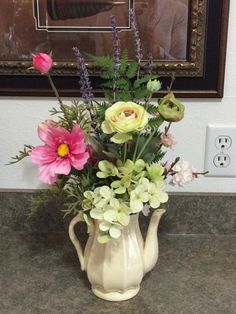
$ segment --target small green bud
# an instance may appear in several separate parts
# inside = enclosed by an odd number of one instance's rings
[[[156,78],[155,80],[149,80],[147,84],[147,88],[150,92],[154,93],[159,91],[161,88],[161,83],[159,80],[158,82]]]
[[[158,107],[158,111],[161,116],[165,121],[172,122],[177,122],[183,119],[184,115],[185,108],[183,104],[177,99],[175,97],[173,93],[168,93],[161,101]]]

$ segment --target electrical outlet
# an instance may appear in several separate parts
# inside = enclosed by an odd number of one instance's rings
[[[230,166],[230,159],[229,155],[225,154],[221,153],[223,154],[218,154],[215,156],[213,161],[215,166],[221,168],[226,168]]]
[[[205,159],[205,171],[210,171],[206,176],[221,177],[236,177],[236,125],[208,125],[207,128],[206,142]]]
[[[232,144],[232,140],[230,136],[225,135],[221,135],[217,137],[215,143],[217,149],[223,149],[221,150],[228,149],[230,148]]]

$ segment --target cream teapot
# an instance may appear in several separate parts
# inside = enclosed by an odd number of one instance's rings
[[[157,231],[160,219],[165,211],[164,209],[158,209],[153,212],[149,225],[147,233],[146,240],[144,241],[139,227],[138,214],[132,215],[128,226],[123,228],[121,235],[118,239],[113,239],[103,245],[97,241],[98,231],[98,224],[93,219],[92,228],[83,254],[80,243],[75,233],[74,228],[77,223],[81,221],[79,214],[70,222],[69,229],[69,236],[77,252],[81,265],[81,269],[87,271],[87,275],[92,287],[92,291],[96,296],[109,301],[120,301],[129,299],[135,296],[139,292],[141,280],[146,273],[153,269],[158,259],[159,252],[158,245]]]

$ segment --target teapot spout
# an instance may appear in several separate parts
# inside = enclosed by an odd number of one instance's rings
[[[157,232],[159,223],[161,216],[165,213],[166,209],[156,209],[153,213],[151,218],[150,221],[148,229],[145,243],[144,248],[144,269],[145,273],[146,273],[153,269],[158,259],[159,254],[159,250]]]

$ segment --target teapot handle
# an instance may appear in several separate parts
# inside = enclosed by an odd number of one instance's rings
[[[69,225],[69,236],[77,252],[81,267],[81,270],[84,271],[85,269],[84,255],[82,250],[80,242],[76,235],[74,231],[74,228],[76,224],[82,221],[80,214],[76,215],[71,221]]]

